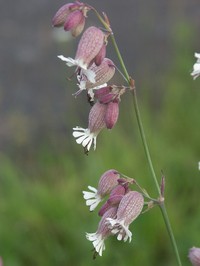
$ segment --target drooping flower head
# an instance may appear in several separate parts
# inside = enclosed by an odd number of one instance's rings
[[[86,233],[86,238],[90,241],[92,241],[92,243],[96,252],[101,256],[102,256],[102,252],[105,250],[105,246],[104,242],[106,238],[112,234],[110,229],[109,228],[107,223],[107,219],[110,218],[114,219],[116,216],[117,211],[117,207],[112,207],[106,212],[105,212],[100,221],[98,227],[97,231],[94,233]]]
[[[87,28],[83,34],[79,42],[76,54],[75,59],[73,59],[70,57],[67,58],[62,55],[57,56],[61,59],[61,60],[66,62],[66,63],[69,67],[73,66],[77,66],[78,68],[82,69],[83,74],[85,75],[90,82],[94,83],[96,82],[95,78],[95,74],[93,70],[88,70],[89,66],[94,62],[96,57],[100,52],[105,43],[105,41],[106,35],[99,29],[96,27],[92,26],[88,28]]]
[[[83,3],[79,2],[74,2],[76,3],[69,3],[62,6],[56,13],[52,21],[52,25],[55,27],[59,27],[64,26],[64,30],[67,31],[71,31],[72,36],[76,37],[81,33],[84,28],[85,23],[85,19],[87,16],[87,12],[92,8],[87,5]]]
[[[197,59],[196,63],[193,65],[193,72],[192,70],[191,76],[192,76],[194,80],[199,76],[200,76],[200,53],[196,53],[194,54]]]
[[[88,69],[94,73],[95,73],[95,83],[92,82],[88,79],[83,70],[82,69],[77,77],[79,82],[78,86],[79,85],[80,90],[87,90],[91,97],[93,98],[93,92],[94,88],[95,90],[99,88],[100,86],[104,85],[105,88],[107,82],[112,78],[115,72],[115,66],[111,59],[105,58],[104,57],[101,64],[97,66],[94,62]]]
[[[107,221],[111,230],[112,234],[117,234],[117,239],[127,241],[129,237],[129,242],[130,242],[132,238],[132,234],[130,230],[129,229],[129,225],[138,217],[142,210],[144,203],[144,199],[141,193],[140,193],[136,191],[129,191],[127,194],[126,193],[120,202],[119,205],[117,212],[117,216],[116,219],[111,218],[107,218]]]
[[[78,144],[82,144],[86,152],[90,150],[92,144],[93,142],[94,148],[95,150],[96,148],[96,140],[97,136],[101,130],[105,127],[105,116],[107,108],[107,105],[101,104],[98,102],[96,102],[94,106],[91,109],[89,115],[88,128],[86,129],[79,127],[77,127],[73,128],[73,135],[76,139],[76,141]]]
[[[100,177],[100,178],[97,189],[93,187],[89,186],[87,187],[93,192],[83,191],[83,196],[86,201],[86,205],[89,206],[90,206],[90,211],[93,211],[106,195],[108,195],[112,190],[112,189],[118,185],[118,180],[120,177],[119,173],[116,170],[112,169],[107,171]]]
[[[96,140],[99,133],[103,128],[107,128],[109,129],[113,128],[117,121],[119,112],[119,103],[117,100],[114,104],[111,102],[107,104],[103,104],[97,101],[91,109],[89,115],[88,128],[84,129],[85,128],[77,127],[73,128],[73,135],[76,139],[76,142],[84,147],[86,153],[88,153],[91,147],[91,146],[93,142],[94,148],[95,150],[96,148]]]
[[[200,266],[200,248],[194,247],[189,250],[189,256],[188,254],[189,259],[193,266]]]

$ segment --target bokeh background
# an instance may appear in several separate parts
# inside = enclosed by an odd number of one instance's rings
[[[89,152],[89,156],[84,155],[81,146],[77,145],[72,136],[72,126],[87,126],[87,118],[90,107],[86,102],[86,97],[84,93],[75,99],[72,95],[77,89],[75,83],[66,80],[74,71],[65,66],[56,56],[60,54],[74,57],[78,40],[73,38],[62,30],[51,28],[51,20],[57,10],[66,1],[33,0],[1,1],[0,14],[0,201],[0,254],[6,266],[73,266],[104,265],[126,266],[133,265],[170,266],[176,265],[175,257],[159,209],[155,208],[139,217],[131,226],[133,233],[133,240],[130,244],[118,242],[115,238],[108,239],[103,257],[92,260],[91,243],[85,239],[85,232],[95,232],[99,219],[96,213],[89,213],[82,196],[82,190],[86,189],[87,185],[96,186],[99,178],[104,171],[114,168],[137,180],[153,197],[157,197],[145,156],[139,134],[132,103],[129,95],[124,96],[120,105],[120,115],[118,123],[112,131],[104,130],[98,137],[97,150]],[[135,78],[139,99],[139,103],[156,173],[160,179],[162,170],[166,177],[166,204],[184,265],[190,265],[187,258],[188,249],[193,246],[200,246],[200,211],[199,207],[200,173],[198,166],[200,158],[200,78],[193,82],[190,74],[195,61],[194,52],[200,52],[200,2],[196,0],[129,0],[125,1],[113,0],[106,1],[88,0],[87,2],[108,15],[119,46],[130,74]],[[100,25],[93,14],[89,14],[87,25]],[[107,55],[118,65],[113,48],[109,45]],[[118,83],[123,82],[117,73],[111,82]]]

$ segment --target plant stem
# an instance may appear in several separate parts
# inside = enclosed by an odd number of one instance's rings
[[[138,125],[143,145],[145,153],[150,169],[154,184],[156,184],[155,185],[160,198],[161,196],[160,187],[158,183],[157,179],[152,162],[149,150],[146,139],[142,122],[141,118],[138,104],[137,99],[136,90],[135,88],[131,88],[131,79],[129,75],[118,47],[113,33],[111,29],[109,24],[102,18],[98,12],[94,9],[95,12],[97,16],[106,29],[107,30],[111,33],[111,39],[117,55],[121,66],[122,68],[127,82],[130,87],[133,97],[133,102],[137,120]],[[169,235],[176,257],[178,266],[182,266],[177,246],[171,226],[167,212],[166,207],[165,209],[164,198],[163,201],[160,201],[159,206]]]
[[[162,204],[161,202],[159,205],[163,218],[164,219],[167,230],[170,237],[171,242],[173,246],[174,251],[176,256],[177,262],[179,266],[182,266],[181,260],[179,254],[179,253],[176,242],[171,226],[167,212],[164,202],[164,200]]]

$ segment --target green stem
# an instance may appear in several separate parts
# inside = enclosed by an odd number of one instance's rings
[[[133,102],[137,120],[142,141],[145,153],[150,169],[153,180],[160,198],[161,198],[160,191],[160,187],[158,183],[157,179],[152,162],[149,150],[146,139],[142,122],[141,118],[138,104],[137,99],[136,90],[135,88],[131,88],[131,79],[129,75],[118,47],[113,33],[111,29],[109,24],[102,18],[98,12],[94,9],[95,12],[97,16],[106,29],[107,30],[111,33],[111,39],[117,55],[125,77],[128,84],[132,90],[131,90],[133,97]],[[177,246],[171,226],[165,206],[164,202],[164,198],[163,201],[160,201],[159,205],[169,236],[176,256],[177,262],[179,266],[182,266]]]
[[[134,106],[137,120],[139,128],[140,134],[141,136],[144,149],[148,162],[152,176],[154,182],[158,193],[160,194],[160,187],[158,183],[154,169],[151,158],[149,150],[146,139],[145,135],[141,118],[139,109],[137,100],[136,89],[134,89],[132,90]]]
[[[164,219],[167,230],[170,237],[171,242],[173,246],[174,251],[176,256],[177,262],[179,266],[182,266],[181,260],[179,254],[179,253],[176,242],[171,226],[167,212],[164,202],[162,203],[159,204],[159,205],[163,218]]]

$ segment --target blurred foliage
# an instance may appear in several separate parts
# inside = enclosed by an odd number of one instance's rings
[[[27,149],[16,147],[9,153],[0,153],[0,253],[6,266],[68,266],[111,265],[121,266],[130,265],[144,265],[163,266],[176,265],[175,257],[159,209],[155,208],[139,217],[131,226],[133,233],[133,240],[130,244],[118,242],[114,237],[106,240],[106,249],[102,258],[97,257],[96,261],[92,261],[92,244],[85,239],[85,232],[95,232],[99,219],[96,212],[90,214],[82,197],[82,190],[86,189],[87,185],[97,186],[98,179],[103,172],[111,168],[115,168],[127,175],[136,179],[152,196],[157,197],[151,178],[138,131],[131,100],[129,96],[125,96],[121,104],[120,117],[117,126],[111,131],[103,131],[98,138],[97,148],[95,152],[91,151],[88,157],[84,155],[80,146],[76,145],[72,137],[62,144],[55,145],[56,140],[47,139],[37,148],[31,147]],[[200,228],[199,194],[200,180],[200,172],[197,165],[200,160],[200,143],[199,139],[200,127],[199,115],[200,97],[200,80],[193,81],[189,74],[194,61],[191,55],[194,51],[189,47],[192,36],[191,29],[184,24],[175,29],[176,37],[173,44],[177,52],[173,60],[173,64],[165,75],[161,77],[157,77],[160,91],[151,88],[151,81],[145,79],[140,83],[139,94],[139,101],[145,129],[156,171],[160,179],[162,170],[166,177],[166,203],[170,218],[182,259],[184,265],[189,265],[187,257],[188,249],[194,245],[200,246],[199,232]],[[27,138],[28,132],[23,131],[19,142]],[[181,47],[181,43],[187,43],[187,51],[185,45]],[[28,122],[20,118],[20,123]],[[73,120],[73,116],[68,117],[67,119]],[[158,98],[155,93],[160,93]]]

